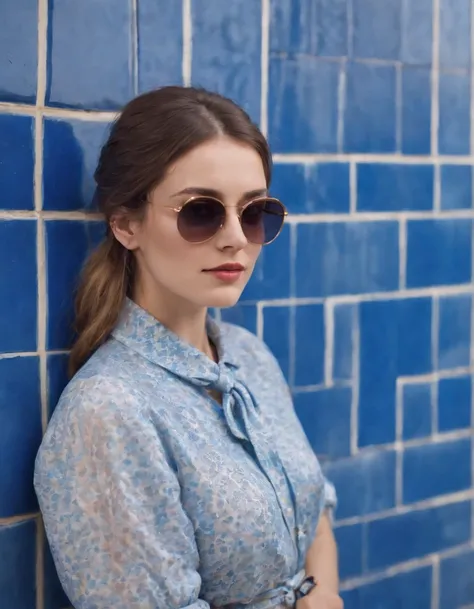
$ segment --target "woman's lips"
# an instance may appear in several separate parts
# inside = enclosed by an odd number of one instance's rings
[[[223,282],[232,283],[238,281],[241,277],[245,270],[243,266],[239,264],[230,264],[226,265],[222,265],[213,269],[206,270],[205,272],[213,275],[217,279]]]

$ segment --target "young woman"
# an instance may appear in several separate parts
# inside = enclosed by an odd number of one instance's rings
[[[213,321],[207,308],[234,306],[251,274],[262,247],[279,236],[286,213],[284,206],[269,195],[271,157],[264,137],[242,109],[223,96],[192,88],[168,87],[139,96],[125,107],[102,151],[96,173],[97,201],[108,225],[107,237],[87,262],[77,298],[77,340],[71,352],[72,379],[63,394],[50,423],[37,458],[35,485],[59,577],[75,609],[205,609],[211,607],[264,609],[295,606],[299,609],[339,609],[336,549],[329,517],[335,499],[294,413],[290,393],[275,359],[257,338],[242,328]]]

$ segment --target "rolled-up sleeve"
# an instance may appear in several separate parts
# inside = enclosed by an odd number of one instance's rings
[[[116,388],[109,393],[102,388],[95,404],[81,392],[68,399],[67,408],[58,407],[37,458],[35,477],[35,486],[44,520],[47,535],[61,582],[75,609],[209,609],[209,604],[200,598],[201,579],[198,572],[199,558],[192,525],[183,508],[180,499],[180,487],[176,474],[151,421],[139,411],[136,404],[119,405],[112,399]]]

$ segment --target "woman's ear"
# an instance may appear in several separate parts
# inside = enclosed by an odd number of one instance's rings
[[[109,225],[116,239],[128,250],[133,251],[139,247],[139,238],[140,224],[136,219],[132,219],[129,214],[121,213],[119,212],[111,217]]]

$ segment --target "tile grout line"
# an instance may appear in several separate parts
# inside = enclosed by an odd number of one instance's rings
[[[345,133],[344,128],[345,124],[344,120],[345,110],[345,104],[347,80],[347,59],[341,63],[339,74],[339,77],[337,99],[338,116],[337,127],[337,146],[338,154],[342,154],[344,149],[344,143]]]
[[[296,339],[295,335],[296,327],[296,308],[293,304],[296,299],[296,260],[297,238],[297,225],[290,225],[290,296],[289,315],[289,385],[292,390],[294,386],[296,375]]]
[[[269,53],[270,21],[270,0],[262,0],[261,4],[262,8],[261,19],[261,80],[260,103],[260,130],[267,139],[268,136],[268,101],[269,79]]]
[[[435,295],[432,299],[431,341],[432,355],[432,366],[434,377],[437,381],[439,377],[439,311],[440,305],[439,300],[439,296]],[[431,434],[438,434],[438,393],[437,382],[432,381],[431,394]]]
[[[37,346],[40,369],[40,391],[41,419],[43,434],[47,423],[47,405],[48,401],[47,390],[46,337],[47,311],[46,294],[46,259],[44,223],[41,210],[43,206],[42,196],[43,162],[43,118],[41,108],[45,105],[46,89],[47,55],[48,20],[48,0],[38,0],[38,53],[37,76],[37,91],[35,117],[35,153],[34,176],[34,204],[37,215],[37,305]],[[36,517],[36,609],[44,609],[44,596],[45,592],[44,583],[44,560],[45,534],[41,516]]]
[[[192,0],[182,0],[182,20],[183,18],[182,27],[183,44],[182,55],[182,78],[184,86],[190,86],[192,81],[192,8],[191,4]]]
[[[407,260],[407,220],[404,218],[399,221],[399,238],[398,242],[399,250],[399,289],[406,289]]]
[[[332,387],[334,384],[333,376],[334,352],[334,304],[330,301],[326,301],[323,306],[324,322],[324,343],[325,341],[324,350],[324,383],[325,387]]]
[[[471,89],[470,112],[470,153],[474,156],[474,75],[473,71],[474,65],[474,4],[471,0],[470,4],[471,18],[470,23],[471,45],[470,53],[471,65]],[[474,375],[471,373],[474,368],[474,298],[471,298],[471,321],[470,338],[471,342],[470,355],[471,379],[471,424],[474,424]],[[474,483],[474,434],[471,440],[471,483]],[[471,507],[471,538],[474,542],[474,500]],[[474,246],[471,253],[471,278],[474,283]],[[474,187],[471,194],[471,212],[474,205]],[[471,169],[471,181],[474,185],[474,165]],[[474,243],[474,222],[471,233],[472,242]]]
[[[395,503],[397,507],[403,505],[403,431],[403,387],[401,383],[396,382],[395,387]]]
[[[439,609],[440,578],[440,558],[438,554],[433,556],[432,563],[432,577],[431,600],[431,609]]]
[[[352,328],[351,332],[352,344],[352,391],[350,425],[350,452],[351,456],[357,454],[358,450],[358,442],[359,426],[358,422],[359,410],[359,390],[360,360],[360,325],[359,321],[360,309],[357,304],[352,311]]]
[[[130,25],[131,31],[131,38],[130,43],[131,47],[130,57],[133,96],[138,95],[138,82],[139,82],[138,65],[138,0],[130,0],[131,16],[131,21]]]
[[[433,37],[432,48],[431,86],[431,143],[430,147],[432,156],[438,156],[439,107],[439,41],[440,19],[440,0],[433,0],[433,16],[432,33]]]

